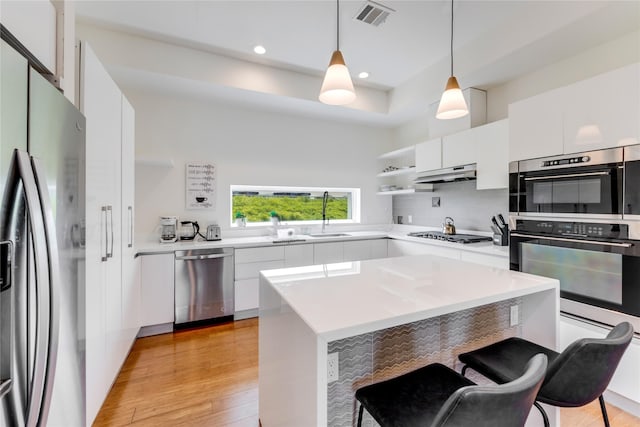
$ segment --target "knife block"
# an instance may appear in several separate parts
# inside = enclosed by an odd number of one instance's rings
[[[494,245],[503,246],[508,246],[509,242],[509,233],[507,229],[503,234],[499,234],[495,233],[493,235],[493,243]]]

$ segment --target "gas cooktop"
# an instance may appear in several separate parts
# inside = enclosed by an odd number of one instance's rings
[[[432,239],[466,244],[487,241],[492,241],[492,237],[464,234],[457,234],[451,235],[436,231],[425,231],[423,232],[414,232],[408,233],[408,236]]]

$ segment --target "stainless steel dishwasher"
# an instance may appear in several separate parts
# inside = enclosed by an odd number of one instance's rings
[[[183,325],[188,323],[212,320],[226,320],[223,318],[234,315],[234,248],[217,248],[215,249],[202,249],[179,251],[175,251],[175,326]]]

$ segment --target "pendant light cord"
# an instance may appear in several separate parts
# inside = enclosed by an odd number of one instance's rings
[[[340,43],[339,44],[340,34],[339,15],[339,0],[336,0],[336,6],[337,4],[336,11],[336,16],[337,36],[337,41],[336,50],[339,51],[339,47]]]
[[[453,6],[453,0],[451,0],[451,27],[450,48],[450,56],[451,76],[455,75],[453,73],[453,34],[454,18],[453,13],[454,15]]]

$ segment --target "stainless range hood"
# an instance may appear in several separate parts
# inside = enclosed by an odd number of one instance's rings
[[[417,184],[426,184],[443,183],[461,181],[476,180],[476,164],[468,164],[470,165],[459,166],[435,170],[431,171],[419,172],[414,182]]]

